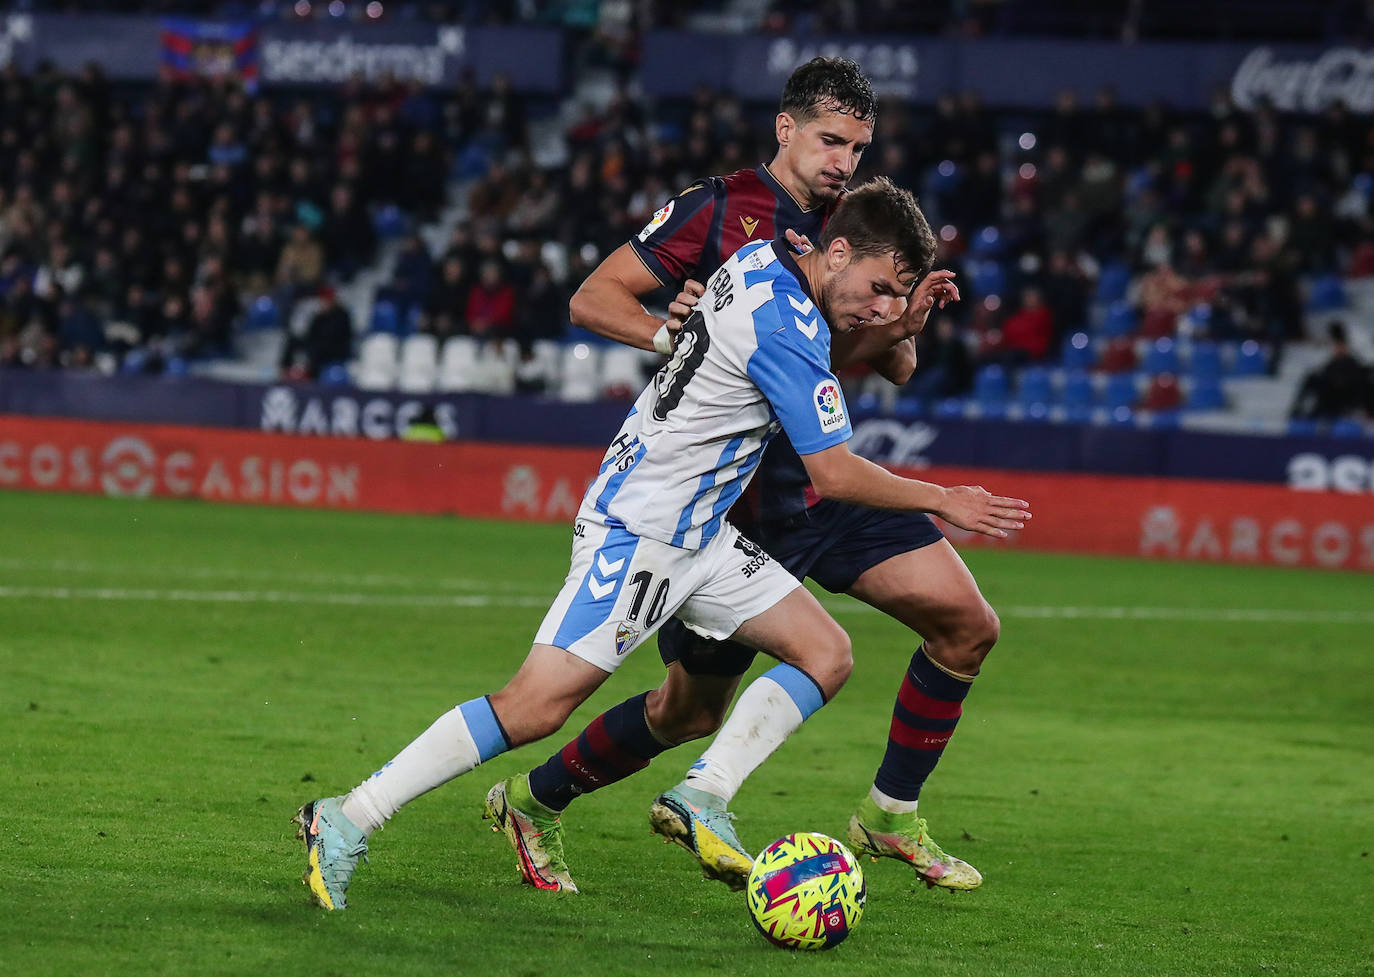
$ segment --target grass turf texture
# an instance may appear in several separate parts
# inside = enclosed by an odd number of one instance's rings
[[[1004,620],[1003,638],[969,700],[960,730],[921,800],[938,841],[982,869],[987,883],[972,895],[928,891],[896,862],[866,863],[869,903],[857,932],[833,953],[801,956],[771,948],[751,928],[741,895],[702,880],[681,851],[648,835],[646,807],[698,754],[692,744],[663,755],[648,772],[577,802],[568,815],[569,859],[583,895],[557,898],[518,885],[513,854],[477,817],[489,784],[540,761],[599,711],[661,679],[654,648],[641,649],[557,737],[507,755],[414,803],[373,840],[372,863],[359,868],[347,913],[328,915],[307,904],[301,850],[287,821],[305,798],[346,791],[455,703],[498,687],[517,666],[567,567],[568,528],[0,492],[0,813],[0,974],[644,974],[660,969],[673,974],[1344,975],[1374,973],[1369,919],[1374,918],[1374,719],[1369,576],[975,551],[967,558]],[[848,687],[750,780],[734,804],[745,843],[756,848],[795,828],[842,833],[882,754],[892,697],[913,645],[898,625],[841,597],[825,600],[853,637],[858,665]],[[1152,619],[1036,616],[1067,607],[1172,608]],[[1219,620],[1213,609],[1275,611],[1269,622]]]

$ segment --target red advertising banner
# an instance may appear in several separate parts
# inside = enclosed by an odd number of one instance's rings
[[[465,442],[426,444],[358,439],[315,439],[241,431],[0,416],[0,489],[68,491],[131,497],[190,497],[214,501],[457,515],[557,522],[570,521],[601,457],[599,450]],[[1029,499],[1035,516],[1024,531],[1003,542],[945,527],[955,545],[980,545],[1192,560],[1374,570],[1374,495],[1304,490],[1248,483],[987,470],[940,467],[902,472],[942,484],[981,484],[994,493]]]

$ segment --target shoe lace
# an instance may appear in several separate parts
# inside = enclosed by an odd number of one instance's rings
[[[925,848],[931,856],[940,861],[947,862],[949,858],[940,846],[930,836],[926,819],[917,817],[908,835],[914,838],[915,842]]]
[[[367,864],[367,845],[365,839],[353,847],[328,853],[329,856],[321,867],[322,874],[327,876],[327,881],[331,884],[342,884],[345,888],[360,858]]]
[[[534,839],[545,853],[548,858],[550,866],[559,869],[566,870],[563,841],[563,836],[561,818],[555,818],[548,822],[542,823],[538,830],[534,832]]]

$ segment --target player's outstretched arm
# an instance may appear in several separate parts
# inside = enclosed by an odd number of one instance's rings
[[[1029,503],[1023,500],[992,495],[980,486],[943,487],[932,483],[902,477],[851,453],[844,443],[801,457],[817,493],[823,497],[885,509],[929,512],[962,529],[1000,538],[1006,537],[1009,531],[1020,530],[1031,517]]]
[[[660,283],[626,243],[607,256],[577,290],[570,301],[569,312],[572,323],[606,337],[628,345],[647,350],[655,350],[654,339],[666,322],[650,313],[639,303],[639,297],[661,287]]]

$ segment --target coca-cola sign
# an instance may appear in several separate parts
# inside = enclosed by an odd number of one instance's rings
[[[1300,58],[1284,61],[1270,47],[1259,47],[1248,53],[1236,72],[1231,85],[1233,102],[1242,109],[1253,109],[1266,100],[1282,111],[1318,112],[1334,102],[1341,101],[1353,112],[1365,114],[1374,113],[1374,52],[1367,53],[1351,47],[1333,48],[1314,58]]]

